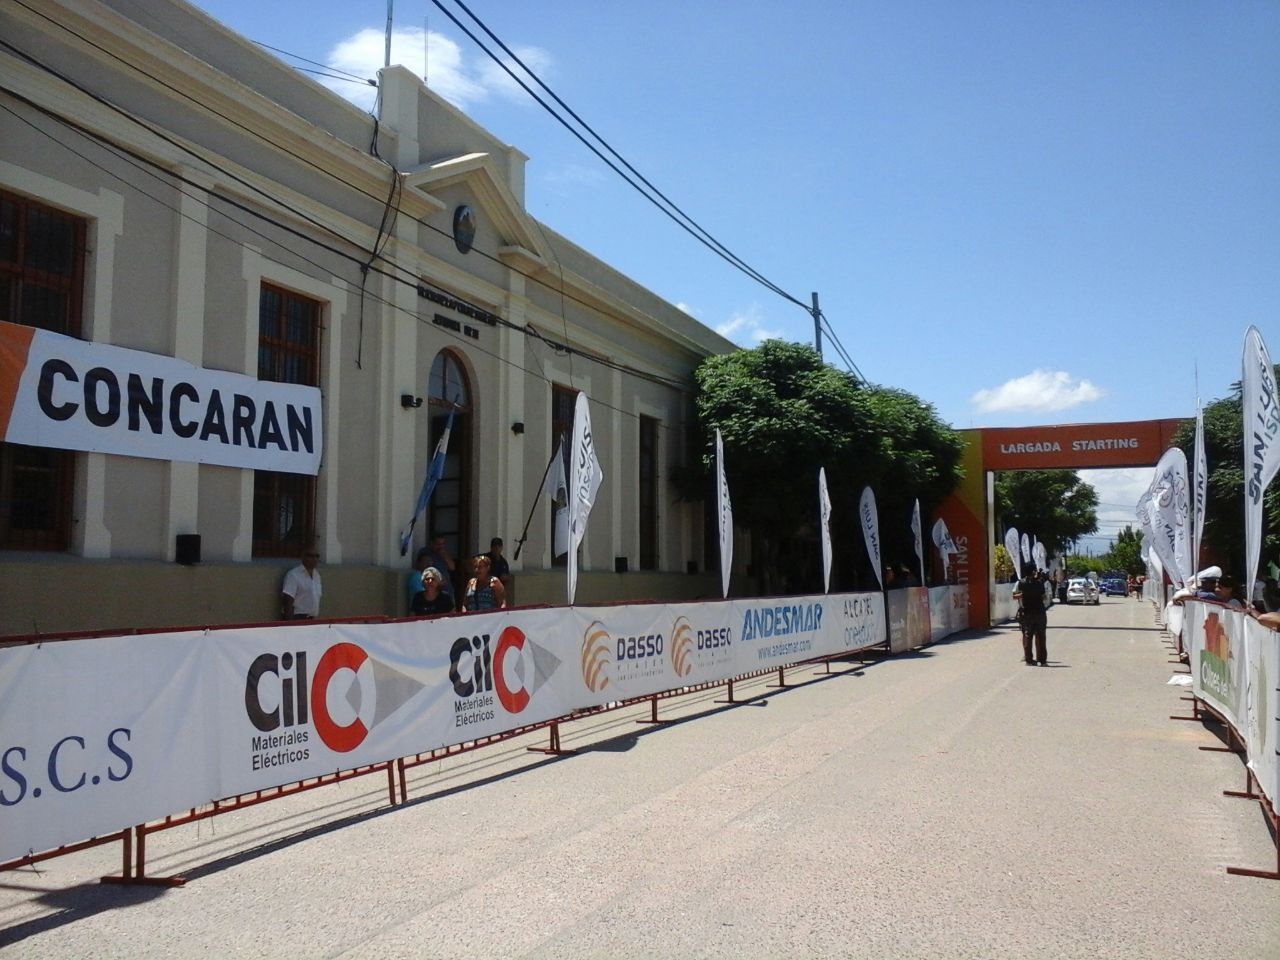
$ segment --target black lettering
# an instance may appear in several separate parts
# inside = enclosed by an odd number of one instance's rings
[[[0,758],[0,773],[8,777],[19,789],[16,797],[11,798],[0,788],[0,806],[12,806],[22,801],[27,792],[27,781],[19,769],[10,763],[10,756],[16,753],[21,761],[26,761],[26,749],[19,747],[10,747]]]
[[[213,389],[210,395],[203,424],[200,433],[200,440],[205,441],[215,432],[224,445],[229,442],[225,424],[225,415],[219,390]]]
[[[108,736],[108,748],[111,753],[123,761],[126,765],[123,773],[117,774],[112,767],[108,767],[107,774],[108,778],[114,782],[122,781],[129,776],[133,768],[133,760],[130,754],[117,744],[117,734],[123,734],[126,741],[131,739],[131,731],[126,728],[115,728]]]
[[[85,413],[91,423],[99,427],[108,427],[119,421],[121,405],[121,393],[119,383],[113,371],[102,367],[95,367],[86,374],[84,384]],[[107,392],[107,406],[104,411],[99,405],[99,385],[105,385]]]
[[[242,445],[242,436],[244,446],[254,447],[253,427],[256,419],[256,409],[252,398],[243,395],[236,394],[233,401],[232,418],[232,443],[237,446]]]
[[[246,677],[245,704],[247,715],[256,728],[265,732],[275,729],[280,725],[279,709],[268,712],[263,709],[258,693],[258,687],[262,676],[268,673],[278,676],[278,660],[275,655],[267,653],[256,658],[251,665]]]
[[[300,418],[297,410],[292,404],[286,408],[286,416],[289,435],[290,449],[294,452],[298,452],[300,439],[307,453],[312,453],[314,449],[314,430],[312,420],[312,411],[310,407],[303,407]]]
[[[185,422],[181,419],[180,408],[181,399],[186,398],[196,402],[200,398],[194,386],[185,381],[174,385],[169,398],[170,405],[169,414],[170,425],[174,433],[181,438],[192,438],[198,430],[198,425],[196,421]]]
[[[287,449],[278,420],[274,404],[267,400],[264,406],[258,441],[258,449],[265,449],[269,442],[283,451]]]
[[[471,679],[463,680],[459,668],[463,654],[470,654],[471,648],[470,637],[459,637],[452,645],[450,653],[450,665],[449,676],[456,694],[461,697],[471,697],[477,690]]]
[[[54,746],[49,755],[47,769],[49,782],[57,790],[64,793],[72,792],[84,785],[86,778],[83,772],[75,783],[70,786],[64,785],[59,776],[57,768],[59,753],[65,743],[74,742],[83,750],[86,742],[81,737],[73,735],[65,737]]]
[[[54,376],[59,374],[71,382],[78,382],[78,377],[74,369],[67,362],[57,359],[49,359],[42,367],[37,389],[37,398],[41,410],[50,419],[56,421],[65,421],[71,418],[78,408],[78,404],[68,402],[60,405],[55,405],[52,400],[54,385]]]
[[[162,413],[163,405],[162,396],[164,383],[161,378],[152,378],[150,395],[143,386],[141,377],[135,373],[130,373],[127,382],[128,406],[128,430],[135,432],[139,432],[141,421],[140,414],[145,418],[153,434],[159,435],[162,431]]]

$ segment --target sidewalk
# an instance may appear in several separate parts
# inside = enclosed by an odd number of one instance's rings
[[[1188,711],[1149,603],[1108,597],[1100,607],[1055,607],[1050,613],[1049,668],[1024,667],[1016,633],[1003,627],[823,678],[807,667],[786,672],[793,689],[769,690],[766,678],[735,686],[737,697],[759,696],[754,705],[717,706],[723,690],[660,703],[660,717],[682,721],[657,728],[639,725],[647,707],[590,716],[563,727],[563,743],[582,752],[560,759],[525,752],[525,739],[413,771],[407,807],[387,809],[385,778],[375,776],[154,836],[148,842],[149,874],[184,873],[190,883],[177,889],[103,887],[95,878],[119,869],[118,847],[105,847],[0,876],[0,947],[23,959],[99,957],[477,957],[724,957],[1227,958],[1280,956],[1280,882],[1228,876],[1224,867],[1273,865],[1274,848],[1256,803],[1221,796],[1245,782],[1239,757],[1195,749],[1220,742],[1209,727],[1167,718]]]

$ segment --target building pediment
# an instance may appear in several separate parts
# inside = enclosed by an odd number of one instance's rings
[[[525,272],[546,266],[547,260],[546,245],[516,196],[495,171],[494,161],[487,152],[475,152],[432,161],[406,174],[404,185],[422,194],[434,206],[445,206],[436,194],[443,189],[461,184],[474,198],[482,214],[501,236],[503,241],[498,255],[511,266]]]

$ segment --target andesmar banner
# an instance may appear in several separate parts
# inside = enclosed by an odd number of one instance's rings
[[[265,381],[241,374],[200,368],[178,359],[74,338],[39,329],[0,321],[0,440],[36,446],[315,475],[318,471],[323,447],[321,393],[316,387]]]
[[[750,600],[510,611],[378,624],[308,624],[65,641],[0,649],[0,861],[118,830],[223,798],[455,744],[565,715],[579,708],[710,682],[885,642],[884,596],[879,592]]]

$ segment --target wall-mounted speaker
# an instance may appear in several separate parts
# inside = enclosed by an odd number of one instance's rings
[[[187,565],[194,565],[201,562],[201,536],[197,534],[178,534],[176,538],[175,561],[180,564]]]

